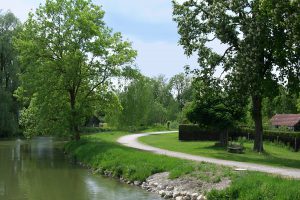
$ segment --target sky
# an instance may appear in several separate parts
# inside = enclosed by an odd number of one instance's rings
[[[172,5],[171,0],[93,0],[93,4],[102,5],[105,12],[105,15],[104,19],[108,26],[112,28],[116,32],[121,32],[125,39],[127,39],[132,42],[133,48],[138,51],[138,55],[136,59],[136,64],[143,74],[153,77],[162,74],[169,78],[176,74],[184,71],[184,66],[189,65],[193,68],[198,66],[196,57],[187,58],[184,54],[182,47],[178,45],[179,37],[176,24],[172,19]],[[26,19],[28,13],[31,9],[35,10],[40,4],[45,2],[45,0],[0,0],[0,9],[5,10],[11,10],[23,23]]]

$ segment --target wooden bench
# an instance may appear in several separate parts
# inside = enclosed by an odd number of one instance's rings
[[[233,153],[243,153],[244,148],[241,146],[228,146],[227,148],[228,152]]]

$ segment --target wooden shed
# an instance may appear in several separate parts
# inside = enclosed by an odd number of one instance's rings
[[[300,131],[300,114],[277,114],[271,118],[271,122],[272,126],[276,127],[277,128],[281,126],[283,126],[287,127],[292,130],[296,131]]]

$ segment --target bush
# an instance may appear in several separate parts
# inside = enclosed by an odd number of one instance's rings
[[[179,125],[179,140],[186,141],[200,140],[205,141],[203,140],[210,141],[218,140],[220,136],[220,133],[216,131],[206,129],[197,125]]]
[[[170,127],[168,128],[173,129],[178,129],[179,125],[180,124],[176,121],[170,121]]]
[[[107,127],[81,127],[79,131],[82,133],[87,134],[93,133],[97,133],[102,132],[115,130],[113,128]]]

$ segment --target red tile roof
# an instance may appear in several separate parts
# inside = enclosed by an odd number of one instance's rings
[[[273,126],[291,126],[289,127],[296,126],[299,122],[300,124],[300,114],[276,114],[276,115],[272,117],[271,122]]]

